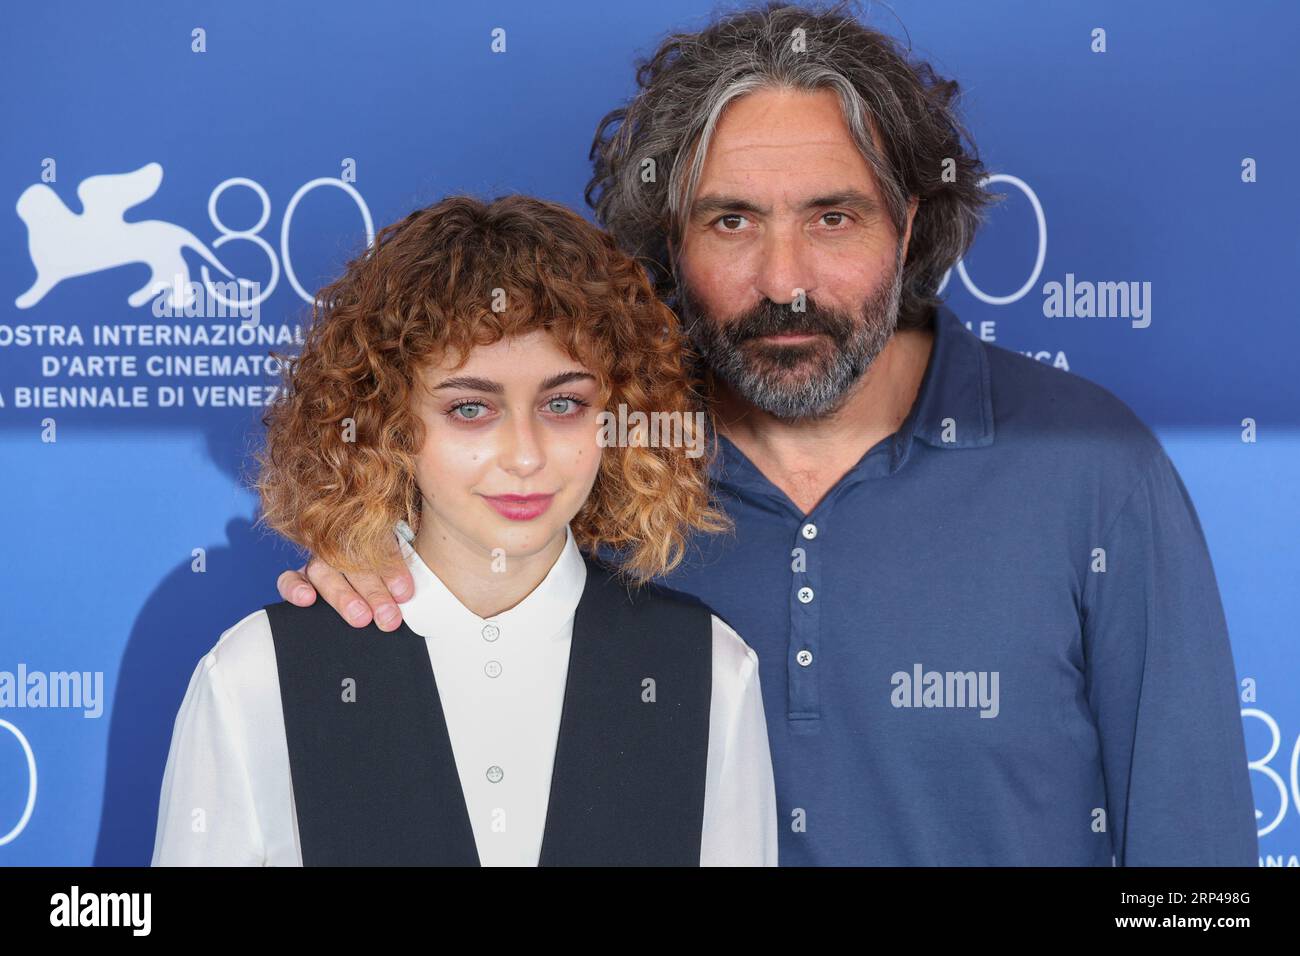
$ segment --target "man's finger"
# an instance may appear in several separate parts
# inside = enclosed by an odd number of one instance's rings
[[[329,565],[317,558],[312,558],[306,566],[306,576],[310,582],[332,608],[354,627],[363,627],[369,624],[372,618],[371,607],[349,583],[346,577]]]
[[[391,541],[387,563],[381,575],[392,598],[399,602],[408,601],[414,594],[414,582],[398,544],[398,539],[394,536]]]
[[[376,624],[382,631],[392,631],[401,624],[401,613],[393,596],[381,576],[373,573],[355,573],[348,580],[368,606],[368,611],[372,613]]]
[[[277,580],[277,587],[280,594],[283,599],[299,606],[308,606],[312,604],[317,596],[317,592],[305,575],[306,566],[296,571],[287,570],[281,574]]]

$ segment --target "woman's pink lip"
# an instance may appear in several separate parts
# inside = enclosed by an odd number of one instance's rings
[[[515,495],[483,496],[488,504],[500,514],[510,520],[525,521],[536,518],[548,509],[553,498],[554,494],[534,494],[532,495]]]

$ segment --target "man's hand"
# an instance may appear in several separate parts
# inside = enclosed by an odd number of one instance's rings
[[[319,591],[330,606],[354,627],[365,627],[373,620],[382,631],[393,631],[401,624],[402,616],[396,602],[408,600],[414,594],[414,583],[394,538],[392,545],[392,562],[378,573],[358,573],[349,578],[315,557],[297,571],[287,570],[278,577],[277,587],[282,598],[298,606],[311,606]]]

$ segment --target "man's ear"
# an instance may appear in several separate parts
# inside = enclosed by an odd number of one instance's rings
[[[903,260],[906,261],[908,248],[909,246],[913,222],[919,203],[918,197],[914,196],[909,198],[905,232],[903,240]]]
[[[678,253],[679,249],[671,230],[666,237],[666,244],[668,256],[667,267],[675,282],[679,282],[680,278]]]

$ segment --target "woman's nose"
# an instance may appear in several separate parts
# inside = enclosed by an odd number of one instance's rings
[[[499,453],[499,464],[503,470],[520,477],[525,477],[539,470],[545,463],[542,437],[539,433],[540,425],[532,415],[512,415],[506,428],[501,431],[502,443]]]

